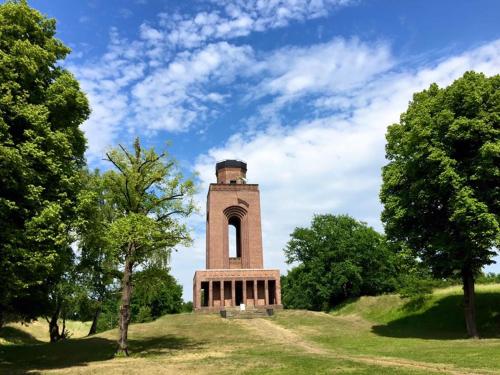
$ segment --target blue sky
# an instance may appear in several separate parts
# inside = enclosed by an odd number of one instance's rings
[[[186,300],[191,298],[193,271],[204,268],[204,202],[209,182],[214,182],[214,161],[226,158],[238,158],[248,161],[248,181],[261,184],[262,212],[265,266],[286,271],[282,250],[293,227],[309,224],[313,213],[348,213],[382,231],[379,200],[380,169],[384,164],[385,129],[405,110],[413,92],[425,89],[432,81],[445,86],[471,68],[491,75],[500,73],[500,1],[283,0],[162,1],[158,0],[31,0],[29,4],[58,21],[58,37],[74,50],[63,64],[76,75],[89,97],[93,112],[83,128],[88,138],[87,158],[92,166],[103,168],[102,156],[105,149],[120,142],[129,143],[138,134],[147,145],[162,148],[167,140],[173,141],[170,150],[187,175],[198,172],[200,183],[199,202],[200,214],[187,222],[193,230],[194,246],[173,254],[172,273],[183,283]],[[489,268],[500,273],[500,266]]]

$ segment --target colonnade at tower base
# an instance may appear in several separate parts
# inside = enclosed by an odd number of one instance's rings
[[[223,310],[229,307],[237,307],[244,303],[247,308],[282,308],[281,299],[280,274],[279,270],[267,269],[210,269],[206,270],[196,271],[193,282],[193,302],[195,311],[202,312],[213,312]]]

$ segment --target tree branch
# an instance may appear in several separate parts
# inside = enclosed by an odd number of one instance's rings
[[[157,217],[156,221],[158,222],[163,220],[172,215],[177,214],[186,214],[186,212],[182,210],[175,210],[165,214],[158,217]]]
[[[146,165],[150,163],[153,163],[159,160],[165,156],[166,156],[166,153],[162,153],[155,158],[149,159],[147,159],[139,166],[138,171],[140,172],[142,168]],[[167,168],[170,168],[173,164],[173,162],[172,162],[167,165]]]
[[[162,204],[162,203],[170,200],[174,200],[181,199],[184,197],[184,193],[180,193],[178,194],[170,195],[170,196],[159,199],[155,202],[151,204],[151,205],[147,211],[149,212],[153,209],[157,207]]]
[[[119,146],[126,156],[131,164],[133,165],[134,163],[134,161],[132,157],[126,149],[120,144],[119,145]]]
[[[125,175],[125,173],[121,167],[110,157],[109,153],[106,153],[107,159],[104,159],[111,162],[121,173]]]

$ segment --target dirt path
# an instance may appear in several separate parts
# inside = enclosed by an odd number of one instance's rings
[[[258,318],[259,319],[237,320],[235,322],[256,334],[278,344],[292,346],[300,349],[307,353],[323,356],[328,356],[344,360],[378,366],[403,368],[423,371],[428,372],[441,373],[457,375],[479,374],[500,374],[499,372],[484,370],[473,372],[469,369],[458,368],[452,365],[446,364],[421,362],[397,358],[362,355],[357,355],[341,354],[329,349],[324,348],[306,339],[297,333],[289,329],[283,327],[275,323],[271,320]]]

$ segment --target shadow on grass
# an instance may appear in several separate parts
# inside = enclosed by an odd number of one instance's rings
[[[20,345],[9,345],[0,347],[0,373],[17,374],[38,374],[48,369],[58,369],[76,366],[84,366],[91,362],[103,361],[113,359],[117,346],[116,341],[99,337],[79,339],[72,339],[52,344],[48,343]],[[129,340],[129,346],[132,356],[144,357],[161,354],[165,355],[176,350],[201,348],[202,342],[194,342],[190,339],[171,335],[168,336]]]
[[[0,329],[0,338],[4,339],[10,343],[15,344],[32,344],[43,343],[30,334],[24,331],[14,327],[7,326]]]
[[[466,331],[463,307],[463,297],[460,295],[452,295],[443,298],[435,302],[427,309],[423,311],[416,311],[421,301],[417,301],[417,307],[414,301],[409,301],[403,308],[409,315],[392,321],[383,325],[372,326],[372,331],[376,334],[382,336],[405,338],[442,339],[449,340],[466,338]],[[500,338],[500,293],[478,293],[476,297],[477,322],[480,336],[484,338]]]
[[[194,341],[188,338],[171,335],[166,335],[168,336],[155,337],[137,340],[129,340],[129,345],[132,356],[146,357],[169,353],[179,350],[190,350],[201,349],[204,343],[200,341]]]

